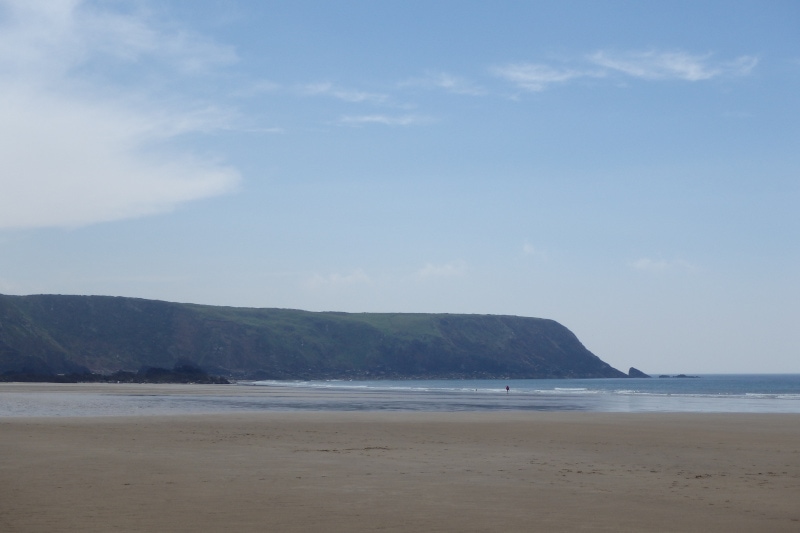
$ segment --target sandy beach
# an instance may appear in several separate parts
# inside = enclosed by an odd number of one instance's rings
[[[523,412],[448,413],[444,412],[266,412],[203,415],[0,419],[0,530],[5,532],[128,531],[507,531],[800,531],[800,416],[788,414],[715,414]]]

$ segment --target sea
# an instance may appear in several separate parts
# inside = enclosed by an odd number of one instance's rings
[[[488,411],[566,411],[634,413],[651,412],[740,413],[800,413],[800,374],[704,374],[692,377],[592,379],[423,380],[283,381],[253,381],[224,385],[202,386],[202,392],[192,386],[142,386],[141,392],[127,385],[114,392],[113,385],[95,393],[89,388],[75,393],[62,386],[51,392],[46,386],[35,392],[0,389],[0,417],[51,416],[111,416],[276,411]]]

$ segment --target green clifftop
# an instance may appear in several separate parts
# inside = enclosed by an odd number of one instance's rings
[[[570,330],[552,320],[511,316],[483,315],[308,312],[296,310],[218,307],[118,297],[41,295],[29,296],[0,296],[0,374],[25,371],[63,373],[82,371],[105,373],[149,367],[171,368],[177,361],[191,360],[210,373],[241,379],[404,378],[590,378],[627,377],[587,350]]]

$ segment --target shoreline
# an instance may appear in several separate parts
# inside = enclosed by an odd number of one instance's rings
[[[576,380],[563,383],[527,381],[521,382],[479,381],[387,383],[378,381],[363,385],[316,383],[155,384],[107,383],[0,383],[0,418],[32,416],[112,416],[201,414],[282,411],[383,411],[502,412],[506,411],[656,413],[771,413],[800,414],[799,380],[792,377],[790,381],[772,389],[770,393],[743,394],[741,383],[698,389],[652,388],[649,380],[640,384],[641,390],[616,390],[617,384],[606,385]],[[727,390],[739,391],[730,395],[718,393]],[[508,382],[511,386],[511,394],[503,389]],[[720,383],[709,380],[706,385]],[[753,387],[744,391],[760,389]]]
[[[770,414],[522,412],[352,412],[275,411],[269,412],[153,416],[0,419],[0,530],[17,532],[80,531],[276,531],[533,531],[798,531],[800,525],[800,414]]]

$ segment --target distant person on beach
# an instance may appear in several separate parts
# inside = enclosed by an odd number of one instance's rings
[[[506,389],[507,395],[509,392],[510,388],[507,384]]]

